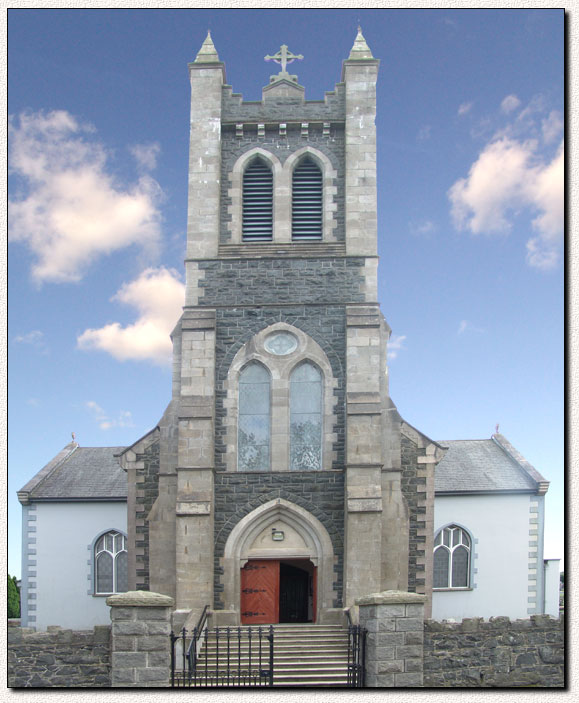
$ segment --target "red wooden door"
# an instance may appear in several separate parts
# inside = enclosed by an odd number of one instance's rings
[[[270,624],[279,622],[279,602],[280,564],[279,560],[249,560],[241,571],[241,624]]]

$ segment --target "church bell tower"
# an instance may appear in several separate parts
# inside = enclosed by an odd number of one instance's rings
[[[433,462],[422,436],[403,422],[389,396],[386,356],[390,331],[377,303],[376,83],[379,65],[359,30],[340,81],[322,100],[310,101],[288,65],[303,58],[284,47],[267,57],[281,68],[263,89],[261,101],[247,102],[226,83],[225,70],[209,33],[190,69],[191,105],[185,307],[172,336],[174,348],[172,399],[158,427],[158,467],[154,500],[132,530],[137,550],[132,564],[134,585],[175,596],[178,609],[196,617],[209,604],[218,624],[277,622],[337,622],[358,597],[387,589],[429,591],[426,564],[431,516]],[[128,493],[145,495],[137,480]]]

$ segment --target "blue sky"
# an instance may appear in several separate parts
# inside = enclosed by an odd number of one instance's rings
[[[70,440],[73,431],[80,446],[128,445],[157,424],[171,395],[168,335],[178,318],[183,292],[189,113],[188,62],[194,60],[209,27],[230,84],[248,100],[258,100],[275,67],[262,59],[284,44],[305,58],[291,65],[310,99],[319,99],[337,83],[360,22],[368,45],[381,61],[378,90],[379,299],[392,331],[390,350],[390,392],[403,417],[433,439],[489,438],[496,426],[551,483],[547,498],[546,557],[563,557],[564,374],[563,357],[563,14],[561,10],[10,10],[8,14],[8,78],[10,127],[9,336],[9,572],[20,576],[20,508],[15,493]]]

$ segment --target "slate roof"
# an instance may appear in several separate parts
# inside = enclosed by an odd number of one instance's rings
[[[435,494],[445,493],[518,492],[543,492],[547,490],[548,483],[512,446],[503,436],[498,434],[489,439],[477,440],[450,440],[437,442],[442,446],[447,448],[447,452],[435,469]]]
[[[80,447],[73,441],[68,445],[32,479],[18,492],[19,498],[23,503],[29,500],[70,500],[74,499],[89,500],[122,500],[127,498],[127,478],[114,455],[120,453],[125,447]]]

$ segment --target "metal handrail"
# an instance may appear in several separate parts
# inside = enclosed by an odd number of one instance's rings
[[[196,668],[197,660],[200,649],[202,645],[202,636],[207,627],[207,621],[208,611],[210,607],[208,603],[204,608],[196,626],[193,631],[193,635],[190,642],[186,655],[189,667],[189,676]]]

